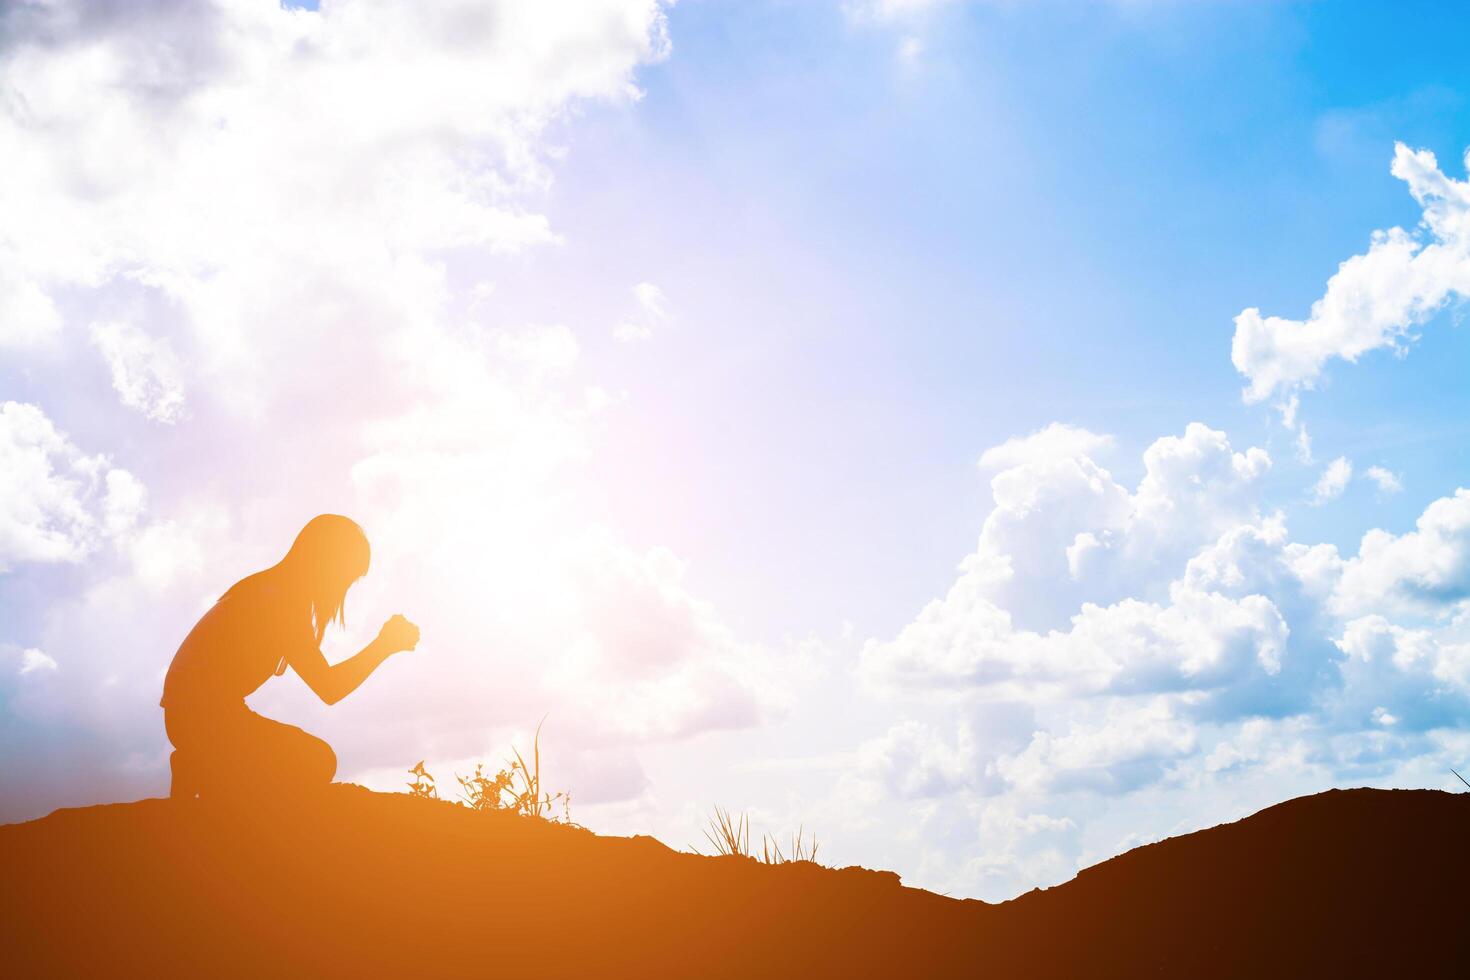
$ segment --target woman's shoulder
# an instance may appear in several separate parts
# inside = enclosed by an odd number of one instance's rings
[[[271,568],[249,575],[233,584],[221,597],[221,602],[227,601],[239,604],[266,601],[280,598],[280,589]]]

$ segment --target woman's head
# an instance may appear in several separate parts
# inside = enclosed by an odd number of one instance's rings
[[[314,627],[319,643],[328,623],[335,619],[340,623],[344,620],[345,595],[352,584],[368,572],[370,561],[370,547],[362,528],[348,517],[326,514],[312,518],[297,536],[282,563],[303,585],[311,602]]]

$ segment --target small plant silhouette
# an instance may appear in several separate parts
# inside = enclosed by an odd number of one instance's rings
[[[485,774],[483,764],[476,764],[474,775],[469,778],[456,774],[456,778],[461,786],[461,801],[471,809],[479,811],[508,809],[504,795],[510,788],[511,778],[508,770],[502,769],[493,778]]]
[[[410,795],[417,798],[432,799],[439,799],[435,778],[424,769],[424,760],[420,760],[409,772],[415,779],[411,782],[406,784]]]
[[[502,811],[558,822],[570,823],[570,794],[566,791],[547,793],[542,788],[540,770],[539,735],[544,718],[536,730],[533,741],[532,761],[529,765],[516,748],[512,747],[513,758],[491,776],[482,764],[476,764],[474,775],[467,777],[455,774],[461,788],[461,799],[455,802],[477,811]],[[439,799],[437,786],[433,776],[425,770],[422,760],[409,770],[415,781],[407,784],[410,796],[422,798]],[[553,810],[560,803],[561,816],[553,816]]]

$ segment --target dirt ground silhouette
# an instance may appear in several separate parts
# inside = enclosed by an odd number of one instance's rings
[[[647,838],[601,838],[584,829],[337,785],[313,806],[242,813],[196,801],[157,800],[61,811],[29,823],[0,827],[0,941],[6,976],[137,976],[917,977],[938,976],[1064,977],[1462,976],[1467,962],[1457,944],[1470,861],[1460,843],[1470,819],[1470,796],[1424,791],[1335,791],[1284,803],[1239,822],[1146,846],[1082,872],[1074,881],[997,905],[951,899],[903,886],[892,873],[689,855]]]

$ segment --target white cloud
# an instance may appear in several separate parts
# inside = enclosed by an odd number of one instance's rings
[[[1295,447],[1297,460],[1305,464],[1310,464],[1313,460],[1311,436],[1306,423],[1299,419],[1300,397],[1298,392],[1294,391],[1277,406],[1284,427],[1295,433]]]
[[[1248,719],[1216,743],[1203,759],[1202,770],[1210,774],[1224,773],[1249,768],[1279,775],[1302,772],[1310,769],[1314,754],[1312,744],[1314,734],[1306,717],[1297,717],[1281,720],[1257,717]]]
[[[1398,144],[1391,167],[1392,174],[1405,182],[1424,213],[1419,234],[1396,228],[1375,232],[1369,250],[1343,262],[1304,321],[1263,315],[1255,307],[1244,310],[1236,317],[1231,360],[1249,382],[1243,394],[1248,403],[1263,400],[1279,389],[1288,392],[1315,384],[1328,360],[1339,358],[1352,362],[1366,353],[1379,349],[1408,350],[1414,327],[1426,321],[1453,298],[1470,295],[1470,184],[1443,175],[1433,153]]]
[[[1105,793],[1120,793],[1159,779],[1171,763],[1192,753],[1198,745],[1193,726],[1175,717],[1167,701],[1159,698],[1140,707],[1117,706],[1095,725],[1072,724],[1064,734],[1039,731],[1023,753],[999,760],[998,769],[1009,782],[1028,792],[1073,790],[1083,788]]]
[[[1225,433],[1193,421],[1182,436],[1159,437],[1144,453],[1145,475],[1135,496],[1135,510],[1129,534],[1143,539],[1148,549],[1168,548],[1168,540],[1180,540],[1193,546],[1213,538],[1225,530],[1255,515],[1259,479],[1273,465],[1268,454],[1257,446],[1235,453]]]
[[[20,276],[13,270],[0,265],[0,349],[28,349],[40,347],[57,339],[62,325],[61,316],[51,298],[41,286],[32,280]]]
[[[1403,487],[1400,477],[1382,466],[1370,466],[1363,474],[1373,482],[1382,494],[1394,494],[1402,491]]]
[[[0,155],[10,163],[0,191],[0,266],[9,277],[0,294],[37,311],[69,289],[90,290],[92,302],[140,302],[167,315],[152,318],[144,350],[136,333],[102,335],[122,398],[146,412],[171,417],[178,404],[166,350],[188,351],[200,390],[239,410],[257,415],[286,391],[320,378],[324,359],[343,356],[345,340],[364,351],[436,298],[421,257],[438,250],[478,248],[498,254],[557,240],[545,217],[525,210],[521,200],[550,181],[540,142],[547,126],[577,100],[625,101],[638,97],[631,73],[668,52],[663,7],[656,0],[432,5],[346,0],[310,12],[243,0],[183,11],[168,3],[141,4],[126,18],[108,15],[104,6],[77,2],[32,7],[10,19],[0,69]]]
[[[1270,462],[1261,450],[1233,451],[1223,433],[1191,425],[1182,436],[1159,439],[1145,452],[1145,476],[1131,494],[1087,458],[1018,453],[994,481],[995,507],[950,591],[927,604],[891,641],[868,641],[861,653],[862,676],[901,711],[886,737],[868,744],[865,777],[884,790],[873,798],[941,798],[950,810],[984,799],[1041,800],[1156,797],[1213,781],[1330,779],[1335,772],[1362,778],[1384,773],[1435,747],[1425,736],[1470,719],[1470,490],[1431,504],[1408,534],[1370,531],[1357,554],[1344,559],[1333,545],[1291,543],[1282,514],[1259,514],[1260,477]],[[946,742],[918,711],[985,719],[1012,702],[1032,709],[995,734],[1003,741],[1026,736],[1019,748]],[[1075,602],[1062,625],[1040,630],[1020,622],[1038,589],[1060,605]],[[965,872],[975,882],[992,873],[976,865]],[[1122,570],[1123,596],[1109,570]],[[1349,479],[1338,465],[1337,492]]]
[[[58,663],[52,658],[37,648],[27,648],[22,653],[21,664],[18,672],[23,675],[39,671],[54,671],[58,670]]]
[[[997,458],[1014,464],[992,480],[996,507],[986,519],[977,550],[962,563],[959,577],[946,595],[931,602],[890,643],[870,642],[862,652],[863,671],[871,680],[900,689],[949,688],[994,689],[1016,696],[1213,689],[1251,672],[1276,673],[1288,630],[1271,600],[1259,595],[1230,597],[1175,579],[1195,551],[1256,514],[1250,488],[1270,463],[1262,450],[1234,452],[1224,434],[1192,423],[1182,437],[1161,437],[1144,452],[1145,475],[1131,495],[1085,455],[1067,456],[1078,445],[1105,446],[1105,439],[1055,426],[1025,440],[1008,442]],[[1097,601],[1123,587],[1134,589],[1162,571],[1159,601],[1141,600],[1131,591],[1112,601]],[[1039,622],[1064,618],[1067,628],[1027,629],[1016,624],[1018,611]]]
[[[1348,621],[1334,642],[1344,654],[1340,668],[1345,684],[1329,698],[1325,706],[1339,725],[1350,728],[1393,727],[1415,731],[1463,723],[1470,715],[1466,702],[1470,692],[1470,648],[1463,631],[1401,626],[1375,613]]]
[[[632,292],[637,307],[636,312],[622,320],[616,325],[613,332],[614,338],[622,342],[636,342],[650,340],[657,330],[661,329],[671,321],[672,315],[667,297],[659,287],[649,282],[642,282],[633,287]]]
[[[1164,583],[1171,573],[1160,568],[1179,569],[1194,551],[1232,527],[1256,518],[1255,487],[1271,460],[1259,447],[1236,453],[1223,433],[1192,422],[1182,435],[1157,439],[1143,454],[1144,476],[1132,493],[1087,454],[1110,444],[1103,436],[1055,425],[1025,439],[1010,442],[987,454],[990,464],[1010,464],[991,479],[995,508],[984,523],[976,551],[964,561],[963,573],[977,593],[1013,614],[1022,626],[1053,627],[1065,622],[1085,600],[1105,604],[1134,595],[1139,576]]]
[[[1012,438],[985,451],[978,462],[982,469],[1008,469],[1030,463],[1043,463],[1085,456],[1091,457],[1112,447],[1112,437],[1093,433],[1080,427],[1055,422],[1029,435]]]
[[[128,471],[112,468],[104,455],[86,455],[76,448],[38,406],[10,401],[0,405],[0,573],[19,562],[76,562],[88,556],[105,537],[125,534],[136,521],[143,508],[145,498],[142,486]]]
[[[1289,630],[1272,601],[1257,594],[1234,599],[1217,593],[1199,592],[1176,582],[1167,605],[1127,599],[1110,606],[1084,604],[1067,629],[1042,633],[1013,629],[1008,612],[989,601],[967,596],[958,584],[945,599],[932,602],[890,643],[870,643],[863,651],[863,667],[871,679],[900,688],[960,691],[990,688],[1008,697],[1026,698],[1139,693],[1170,690],[1208,691],[1240,680],[1249,674],[1277,674]]]
[[[863,744],[858,750],[858,769],[864,777],[876,781],[889,794],[906,799],[922,798],[947,795],[972,782],[977,774],[978,754],[973,733],[965,725],[960,728],[956,742],[951,745],[931,726],[915,720],[908,720],[895,725],[884,734]]]
[[[1451,497],[1434,500],[1417,519],[1415,529],[1399,536],[1378,528],[1364,534],[1356,556],[1334,562],[1336,577],[1332,598],[1333,610],[1346,617],[1378,612],[1434,614],[1470,597],[1470,490],[1461,488]]]
[[[167,339],[152,337],[134,325],[122,322],[97,322],[90,327],[91,339],[108,365],[114,388],[123,404],[156,421],[173,424],[183,417],[185,407],[184,370]]]
[[[1326,466],[1312,489],[1312,501],[1314,505],[1321,505],[1341,495],[1352,477],[1353,469],[1351,461],[1344,457],[1338,457]]]

